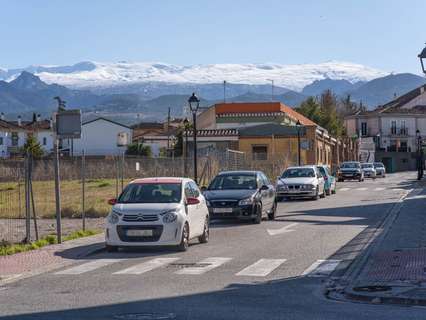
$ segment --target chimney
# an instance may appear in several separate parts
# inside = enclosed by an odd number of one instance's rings
[[[0,120],[5,120],[5,116],[3,112],[1,112],[0,116]]]
[[[22,124],[21,116],[19,114],[17,122],[18,126],[21,126]]]
[[[38,114],[37,115],[36,121],[39,122],[41,121],[41,116],[42,115]]]

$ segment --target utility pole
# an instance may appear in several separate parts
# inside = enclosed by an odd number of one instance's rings
[[[170,140],[169,142],[170,138],[170,106],[168,109],[167,126],[167,153],[169,152],[170,144]]]
[[[226,80],[224,80],[223,83],[223,91],[224,97],[223,102],[226,103]]]

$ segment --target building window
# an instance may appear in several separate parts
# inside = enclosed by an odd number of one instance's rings
[[[407,135],[408,131],[407,133],[406,122],[405,120],[401,120],[401,126],[400,131],[401,135]]]
[[[252,146],[252,154],[253,160],[267,160],[267,155],[268,149],[267,151],[267,146],[262,146],[256,145],[258,146]]]
[[[391,134],[396,134],[397,131],[396,126],[396,120],[392,120],[391,123]]]
[[[18,146],[19,137],[17,132],[12,132],[11,138],[12,142],[12,146]]]
[[[42,143],[45,147],[47,144],[47,138],[45,137],[43,137]]]
[[[0,137],[0,145],[3,145],[4,141],[3,143],[3,137]]]
[[[361,135],[363,136],[367,136],[367,124],[366,122],[362,122],[361,125]]]

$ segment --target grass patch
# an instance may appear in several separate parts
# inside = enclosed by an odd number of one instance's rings
[[[57,239],[56,235],[49,235],[43,238],[28,244],[10,244],[4,241],[0,241],[0,256],[11,255],[18,253],[23,252],[34,250],[50,245],[57,243]],[[67,241],[94,235],[101,231],[95,230],[88,230],[84,231],[82,230],[78,230],[64,237],[63,236],[63,241]]]

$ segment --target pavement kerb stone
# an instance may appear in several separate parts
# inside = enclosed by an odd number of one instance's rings
[[[63,243],[54,245],[55,247],[55,252],[59,252],[64,250],[77,248],[88,245],[92,245],[94,246],[86,250],[76,253],[73,258],[64,258],[62,262],[49,265],[27,272],[20,274],[15,274],[10,276],[2,277],[0,273],[0,288],[5,285],[27,278],[47,272],[67,266],[73,264],[75,259],[81,259],[105,250],[103,238],[104,239],[103,234],[98,234],[93,236],[67,241]],[[46,247],[37,250],[50,249],[50,246]]]
[[[389,297],[378,292],[372,293],[360,292],[353,290],[353,284],[358,277],[363,271],[372,253],[384,240],[392,225],[396,219],[403,205],[404,199],[410,195],[415,195],[421,192],[422,188],[426,186],[426,181],[416,182],[416,187],[410,192],[400,197],[400,198],[390,209],[388,214],[379,226],[376,227],[375,235],[369,243],[371,244],[362,254],[355,259],[342,277],[333,282],[326,295],[329,298],[337,300],[345,300],[374,303],[384,303],[410,305],[426,305],[426,299],[414,299],[406,297]],[[407,290],[417,288],[412,286],[400,286]],[[333,288],[341,288],[338,290]]]

